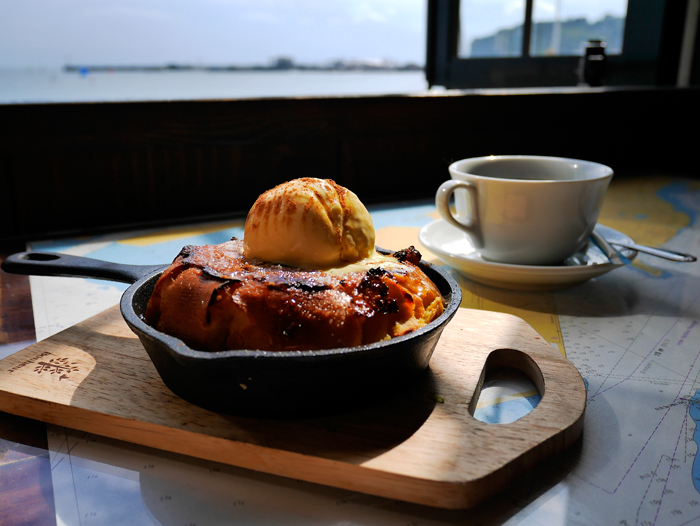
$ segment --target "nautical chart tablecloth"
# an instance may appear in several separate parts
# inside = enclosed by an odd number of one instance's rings
[[[463,307],[508,312],[524,319],[577,366],[588,386],[588,403],[582,440],[570,451],[517,482],[509,490],[474,509],[463,511],[436,510],[286,479],[184,457],[55,426],[48,428],[58,524],[159,524],[170,525],[247,524],[360,524],[410,526],[441,524],[570,524],[683,525],[700,519],[700,464],[696,464],[700,411],[700,263],[677,264],[641,254],[633,263],[573,288],[555,292],[516,292],[481,286],[457,275],[464,292]],[[599,222],[627,234],[640,243],[665,246],[697,255],[700,250],[700,185],[696,182],[658,178],[612,181]],[[33,244],[32,249],[63,252],[119,262],[144,264],[169,263],[185,244],[219,243],[233,236],[243,237],[242,221]],[[39,340],[117,303],[126,285],[84,279],[31,277],[37,336]],[[418,229],[439,217],[432,203],[423,202],[371,209],[379,246],[395,249],[415,244],[429,262],[442,263],[418,242]],[[480,399],[477,417],[487,422],[506,422],[526,414],[540,399],[532,384],[526,381],[486,390]]]

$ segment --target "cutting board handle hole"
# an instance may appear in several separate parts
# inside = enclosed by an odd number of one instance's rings
[[[544,394],[544,381],[540,369],[531,357],[520,351],[512,349],[497,349],[488,356],[477,389],[469,407],[469,411],[476,419],[486,423],[503,424],[511,423],[525,416],[536,407]]]

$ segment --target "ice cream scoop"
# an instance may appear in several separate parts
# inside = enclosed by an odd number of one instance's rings
[[[344,266],[364,259],[374,253],[375,233],[372,219],[366,208],[354,193],[329,179],[301,178],[277,186],[260,195],[252,207],[246,220],[244,237],[248,256],[270,262],[303,268],[327,269]]]

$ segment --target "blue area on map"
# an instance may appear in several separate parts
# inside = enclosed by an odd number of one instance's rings
[[[689,402],[689,415],[695,423],[696,427],[693,436],[693,438],[700,451],[700,390],[697,390],[692,398]],[[700,494],[700,455],[696,455],[692,467],[692,480],[695,488]]]
[[[474,411],[474,417],[478,420],[486,423],[501,424],[505,424],[513,422],[523,417],[533,410],[540,402],[541,396],[539,394],[528,397],[512,400],[477,409]]]
[[[657,197],[671,204],[677,212],[688,214],[690,221],[690,228],[696,223],[697,216],[700,209],[697,205],[700,199],[700,191],[691,192],[689,183],[685,182],[675,182],[667,185],[656,192]],[[655,266],[656,270],[662,271],[659,274],[652,277],[655,279],[669,279],[675,275],[671,272]],[[638,273],[644,274],[646,278],[650,276],[646,270],[631,265],[629,268]],[[642,219],[646,217],[646,214],[637,214],[634,219]]]
[[[697,206],[700,191],[690,192],[689,183],[685,182],[675,182],[663,187],[657,192],[657,196],[673,205],[675,209],[680,212],[688,214],[690,218],[690,226],[695,225],[699,210]],[[692,204],[696,207],[691,208]]]
[[[204,234],[200,234],[164,241],[160,243],[151,243],[141,246],[119,243],[113,243],[92,252],[89,257],[121,263],[129,263],[146,265],[155,264],[170,264],[185,245],[193,245],[219,244],[229,240],[233,237],[243,237],[243,227],[236,227]]]
[[[675,276],[675,274],[667,270],[660,269],[656,266],[653,267],[657,273],[653,275],[646,270],[642,268],[637,267],[631,264],[628,268],[637,273],[642,275],[646,278],[657,279],[669,279]],[[653,256],[648,256],[649,258],[653,258]],[[643,254],[639,254],[643,256]]]

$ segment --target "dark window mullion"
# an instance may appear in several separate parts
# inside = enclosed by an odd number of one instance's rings
[[[523,24],[523,36],[521,51],[521,56],[526,57],[530,57],[530,47],[532,26],[532,22],[533,0],[526,0],[524,23]]]
[[[449,85],[454,62],[458,60],[459,32],[459,14],[460,0],[428,0],[428,25],[428,38],[426,66],[426,77],[429,87],[436,85]]]

